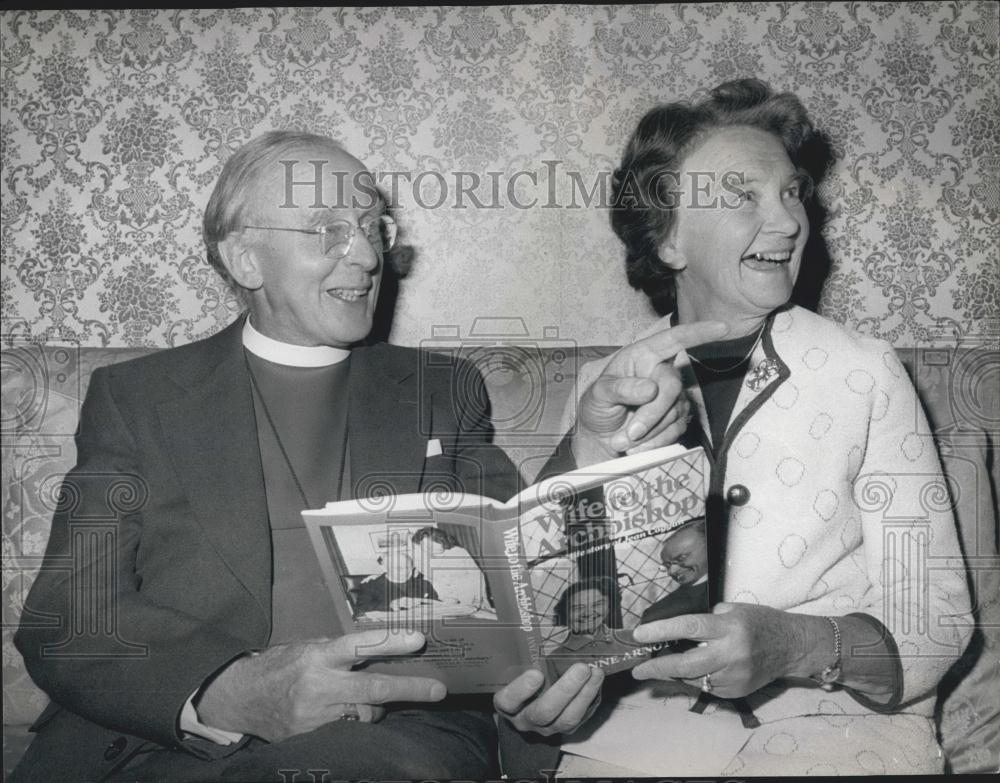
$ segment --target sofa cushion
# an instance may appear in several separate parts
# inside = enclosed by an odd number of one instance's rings
[[[4,724],[31,724],[47,703],[47,697],[32,683],[13,644],[13,635],[19,623],[24,600],[41,563],[62,478],[75,462],[76,450],[74,440],[82,398],[94,368],[145,354],[149,349],[107,349],[27,344],[3,346],[0,403],[2,410],[2,472],[0,476],[0,509],[3,515],[3,628],[2,632]]]
[[[981,346],[963,345],[904,352],[927,414],[952,492],[963,550],[969,567],[969,583],[977,626],[968,648],[940,683],[937,709],[940,738],[950,773],[969,773],[1000,770],[1000,560],[998,546],[1000,518],[996,512],[997,489],[1000,484],[1000,464],[996,459],[1000,426],[1000,354],[995,350],[983,350]]]
[[[29,724],[12,724],[4,723],[3,728],[3,775],[5,780],[24,754],[33,737],[29,730]]]

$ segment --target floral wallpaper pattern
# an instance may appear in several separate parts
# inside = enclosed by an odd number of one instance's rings
[[[823,235],[832,264],[819,306],[830,317],[903,346],[997,332],[1000,316],[1000,77],[998,5],[991,2],[781,3],[573,6],[4,11],[0,15],[0,177],[2,181],[2,272],[0,306],[5,332],[41,340],[72,340],[87,345],[175,345],[210,334],[229,322],[240,308],[204,260],[199,217],[222,164],[234,148],[270,128],[302,128],[334,135],[399,192],[392,194],[406,241],[416,252],[413,271],[400,288],[392,340],[413,345],[431,337],[435,324],[468,330],[478,316],[520,317],[531,334],[556,325],[561,338],[610,345],[627,340],[655,318],[643,298],[625,284],[621,249],[596,199],[638,117],[657,102],[698,96],[722,80],[752,75],[798,94],[831,140],[836,161],[819,194],[830,216]]]

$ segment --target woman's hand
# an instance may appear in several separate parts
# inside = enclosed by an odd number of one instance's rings
[[[577,429],[573,442],[573,454],[579,467],[619,456],[624,452],[633,453],[671,444],[685,432],[690,407],[679,375],[672,361],[682,350],[721,339],[727,334],[727,326],[718,322],[697,322],[673,327],[626,346],[617,352],[603,371],[582,396],[577,411]]]
[[[790,613],[760,605],[721,603],[714,608],[714,613],[685,615],[649,623],[635,628],[635,640],[642,643],[687,639],[699,642],[698,646],[685,652],[666,654],[645,662],[633,669],[635,679],[682,679],[700,688],[704,685],[704,675],[710,675],[711,693],[726,698],[742,697],[781,677],[794,676],[806,677],[815,672],[809,670],[815,663],[809,646],[817,641],[809,631],[816,626],[821,631],[824,619]]]

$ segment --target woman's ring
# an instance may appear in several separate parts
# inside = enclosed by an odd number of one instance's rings
[[[359,712],[355,703],[345,703],[343,710],[336,720],[341,721],[360,721],[361,717]]]
[[[709,694],[713,691],[713,687],[710,674],[706,674],[701,678],[702,680],[701,689],[704,693]]]

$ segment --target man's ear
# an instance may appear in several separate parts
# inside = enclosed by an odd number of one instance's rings
[[[670,237],[662,242],[658,249],[658,255],[665,265],[675,272],[682,270],[686,267],[687,261],[683,254],[677,248],[674,238]]]
[[[247,243],[242,234],[235,232],[230,232],[218,245],[219,256],[231,276],[241,287],[251,290],[255,290],[263,286],[263,278],[261,273],[259,261],[252,247]]]

